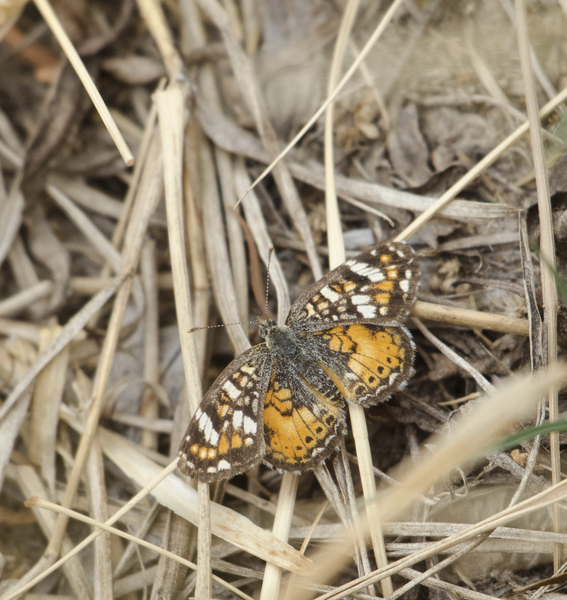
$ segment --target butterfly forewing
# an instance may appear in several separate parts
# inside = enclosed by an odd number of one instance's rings
[[[286,323],[296,331],[307,332],[317,331],[341,324],[365,322],[387,325],[398,325],[408,316],[415,299],[419,278],[419,271],[414,252],[410,246],[400,242],[391,242],[371,249],[344,263],[313,285],[293,304]]]
[[[244,471],[256,464],[264,453],[264,440],[262,426],[262,411],[270,374],[272,358],[264,343],[252,348],[233,361],[216,380],[202,400],[187,429],[179,450],[180,461],[178,465],[181,471],[200,481],[212,481],[223,478],[227,478]]]

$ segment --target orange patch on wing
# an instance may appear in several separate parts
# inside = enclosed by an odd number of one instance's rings
[[[382,294],[378,294],[374,295],[374,300],[378,303],[384,305],[388,305],[390,302],[391,295],[388,293],[380,293]]]
[[[392,281],[385,280],[373,286],[376,289],[383,291],[392,291],[394,286],[394,285],[393,281]]]
[[[241,436],[237,434],[233,434],[231,442],[232,448],[239,449],[242,445],[242,440]]]
[[[391,262],[393,256],[386,254],[380,256],[380,261],[384,263],[387,262]]]
[[[227,436],[223,434],[221,437],[218,447],[218,450],[219,454],[226,454],[229,450],[230,447]]]
[[[224,418],[227,413],[229,408],[229,404],[220,404],[217,408],[217,413],[220,418]]]

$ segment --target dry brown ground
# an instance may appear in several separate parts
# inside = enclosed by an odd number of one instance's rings
[[[552,275],[564,276],[567,253],[564,90],[567,86],[566,0],[448,0],[405,0],[391,18],[387,2],[334,2],[202,0],[57,0],[52,6],[120,132],[111,136],[52,32],[47,0],[28,3],[1,1],[0,10],[0,597],[8,599],[37,576],[30,598],[153,597],[275,598],[288,587],[288,598],[397,596],[489,600],[551,576],[563,563],[563,543],[560,435],[531,437],[506,450],[485,444],[525,425],[561,418],[565,407],[557,393],[562,370],[534,383],[520,374],[555,364],[563,356],[567,321]],[[216,504],[207,507],[208,487],[193,488],[171,477],[117,521],[119,529],[199,563],[197,571],[117,536],[105,534],[46,577],[44,572],[90,533],[92,526],[43,508],[24,508],[23,501],[35,495],[105,522],[170,462],[201,394],[234,356],[259,340],[255,327],[237,326],[185,333],[193,327],[249,320],[263,312],[268,250],[274,244],[269,306],[279,317],[308,285],[346,257],[391,237],[409,241],[419,256],[421,283],[409,326],[417,347],[414,377],[389,402],[364,410],[350,409],[350,431],[341,454],[325,469],[295,477],[261,466],[211,490]],[[233,209],[255,179],[311,118],[362,51],[366,57],[334,98],[333,112],[314,122],[281,162]],[[341,520],[356,530],[355,496],[361,498],[357,552],[345,537]],[[363,497],[369,502],[377,485],[381,497],[364,523]],[[349,588],[363,574],[375,575],[376,587]],[[537,107],[546,109],[539,137],[533,124]],[[382,21],[385,30],[371,47],[365,46]],[[315,572],[299,550],[324,567]],[[523,592],[532,599],[550,588]],[[539,268],[542,253],[552,268]]]

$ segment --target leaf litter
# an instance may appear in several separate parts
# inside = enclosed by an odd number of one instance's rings
[[[258,340],[253,328],[217,328],[185,334],[186,328],[249,320],[262,312],[248,282],[265,282],[268,248],[275,243],[271,272],[270,310],[279,315],[329,265],[323,191],[326,187],[322,120],[313,126],[278,167],[234,208],[236,201],[322,103],[343,7],[326,3],[180,2],[126,2],[56,3],[52,6],[136,159],[134,170],[127,168],[77,76],[44,22],[41,8],[14,2],[0,48],[0,448],[0,597],[7,597],[54,563],[44,549],[63,555],[91,531],[72,519],[62,531],[60,518],[36,508],[32,520],[22,501],[34,494],[105,521],[173,457],[190,414],[180,356],[193,351],[203,392],[235,354]],[[370,244],[395,237],[527,119],[512,2],[455,3],[447,1],[403,3],[354,76],[338,95],[334,107],[334,164],[342,230],[352,256]],[[414,378],[387,403],[365,410],[373,466],[392,477],[379,484],[380,492],[393,491],[406,475],[395,468],[435,451],[428,437],[449,429],[463,397],[473,411],[477,393],[514,378],[534,365],[545,365],[545,341],[534,327],[542,310],[541,276],[545,263],[521,250],[519,216],[525,217],[528,239],[538,247],[546,231],[539,222],[531,144],[526,136],[515,143],[409,239],[419,256],[422,278],[415,315],[426,323],[411,327],[417,347]],[[313,473],[300,476],[296,499],[280,489],[283,475],[262,466],[214,489],[210,525],[215,537],[197,554],[198,503],[187,483],[166,479],[154,493],[158,507],[147,496],[118,523],[199,563],[198,575],[147,549],[136,550],[106,533],[33,590],[48,596],[138,595],[239,597],[216,580],[209,589],[207,556],[214,572],[245,595],[266,598],[268,584],[280,586],[263,561],[283,568],[282,594],[291,572],[305,576],[311,563],[298,552],[305,535],[307,558],[344,533],[345,507],[328,508],[317,518],[326,498]],[[427,548],[505,510],[521,485],[522,500],[551,487],[551,470],[559,468],[549,438],[543,436],[512,451],[491,454],[430,475],[432,484],[393,522],[382,525],[387,563],[422,555],[415,567],[394,569],[393,588],[412,594],[499,597],[554,575],[558,548],[567,541],[545,508],[486,537],[438,551],[444,567],[432,578]],[[529,3],[528,26],[540,108],[567,84],[563,35],[567,17],[563,3]],[[565,244],[564,118],[560,108],[542,121],[559,279],[566,277]],[[387,6],[361,3],[343,62],[346,69],[383,17]],[[180,85],[183,107],[176,131],[156,119],[155,90]],[[176,201],[183,233],[174,252],[167,243],[174,233],[163,202],[163,159],[176,162],[165,166],[166,187],[182,181]],[[366,568],[346,556],[328,582],[331,586],[347,585],[377,568],[371,546]],[[288,503],[292,527],[288,545],[270,532],[281,502]],[[294,575],[291,584],[308,586],[312,598],[335,589]],[[564,356],[566,312],[558,305],[558,357]],[[532,337],[506,330],[507,324],[530,320]],[[182,269],[178,261],[186,261],[186,289],[172,294]],[[362,493],[356,459],[351,458],[353,492]],[[176,302],[193,325],[179,329]],[[347,457],[356,449],[351,435],[346,438]],[[367,586],[358,593],[364,598],[380,589]],[[490,315],[500,315],[501,327],[491,326]]]

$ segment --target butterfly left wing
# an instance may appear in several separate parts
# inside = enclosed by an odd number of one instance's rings
[[[385,400],[404,385],[412,372],[414,345],[409,333],[404,327],[387,327],[366,323],[341,326],[313,333],[300,334],[303,349],[319,364],[341,393],[349,402],[365,406],[369,406]]]
[[[383,325],[400,325],[409,314],[415,300],[419,279],[419,270],[413,249],[407,244],[399,242],[387,242],[371,249],[342,264],[306,290],[293,304],[286,322],[295,332],[312,332],[340,325],[368,322]]]
[[[200,481],[207,482],[229,478],[250,468],[260,461],[264,453],[264,441],[262,433],[262,410],[273,357],[264,344],[260,344],[248,350],[233,361],[220,375],[203,398],[190,423],[180,446],[178,468],[184,473]]]

